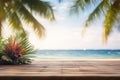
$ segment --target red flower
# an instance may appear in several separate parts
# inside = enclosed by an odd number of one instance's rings
[[[16,38],[12,39],[13,38],[9,38],[8,41],[8,42],[5,46],[5,50],[4,51],[9,57],[14,59],[17,58],[21,57],[24,53],[25,51],[23,47],[22,48],[22,44],[20,44],[20,43],[16,41]]]

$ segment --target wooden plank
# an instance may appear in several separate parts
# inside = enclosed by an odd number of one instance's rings
[[[52,61],[34,61],[32,64],[28,65],[0,65],[0,76],[114,76],[119,77],[120,75],[120,62],[119,60],[115,61],[91,61],[77,60],[71,61],[73,60],[65,61],[61,60],[63,61],[58,60],[60,61],[54,61],[50,60]]]

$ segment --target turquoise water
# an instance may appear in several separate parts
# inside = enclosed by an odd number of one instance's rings
[[[111,58],[115,59],[116,58],[120,58],[120,50],[38,50],[37,50],[35,55],[34,53],[35,58],[40,59],[110,59],[108,58],[112,59]]]

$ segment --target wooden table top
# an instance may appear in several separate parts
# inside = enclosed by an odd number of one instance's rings
[[[77,60],[71,61],[73,60],[66,61],[62,61],[58,60],[60,61],[50,60],[52,61],[33,61],[33,63],[29,65],[0,65],[0,76],[120,76],[120,62],[119,60],[113,61],[93,61],[85,60],[87,61],[81,60]]]

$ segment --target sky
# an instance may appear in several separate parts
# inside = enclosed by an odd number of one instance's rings
[[[40,49],[120,49],[120,33],[119,33],[116,31],[115,31],[110,35],[108,40],[106,44],[104,45],[102,41],[102,32],[103,28],[102,23],[103,20],[99,20],[94,22],[87,28],[85,33],[83,37],[82,35],[82,31],[84,22],[87,18],[89,14],[93,9],[92,9],[93,7],[84,12],[80,12],[79,16],[73,13],[72,15],[69,14],[70,8],[70,7],[73,3],[72,0],[65,0],[61,3],[58,3],[58,0],[47,0],[45,1],[49,1],[53,7],[56,20],[52,22],[48,21],[49,20],[39,18],[38,20],[45,26],[46,30],[46,35],[44,39],[36,39],[36,37],[35,35],[31,33],[30,36],[31,41],[35,46],[35,48]],[[34,39],[33,37],[34,35]]]
[[[110,35],[106,44],[103,44],[102,39],[103,24],[103,19],[99,19],[92,22],[86,30],[84,36],[82,34],[83,25],[88,16],[92,11],[94,7],[92,7],[88,9],[84,12],[80,12],[80,14],[78,15],[74,14],[70,14],[70,7],[73,3],[74,0],[65,0],[61,3],[58,3],[58,0],[42,0],[45,1],[49,1],[53,7],[54,11],[55,17],[56,20],[51,22],[37,15],[35,15],[36,19],[41,23],[42,23],[46,30],[46,34],[44,38],[40,39],[37,37],[31,28],[28,29],[29,34],[29,38],[30,42],[34,45],[35,49],[55,49],[53,50],[60,49],[120,49],[120,32],[114,30],[111,35]]]

